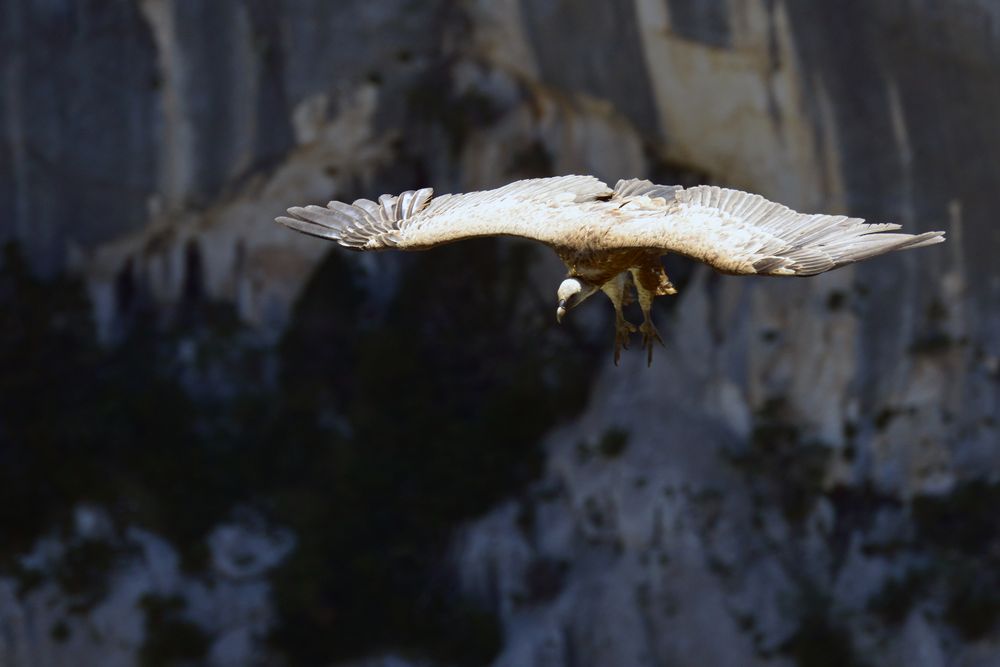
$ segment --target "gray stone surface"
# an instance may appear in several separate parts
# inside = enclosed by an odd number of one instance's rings
[[[3,4],[3,80],[0,86],[0,135],[3,147],[0,168],[0,206],[5,211],[0,227],[2,237],[20,239],[41,266],[57,265],[69,240],[85,243],[108,239],[143,224],[147,198],[156,191],[156,155],[161,149],[156,133],[162,117],[155,101],[158,78],[154,41],[135,3],[75,2],[71,1],[38,3],[16,0]]]
[[[0,204],[7,213],[0,224],[0,237],[20,239],[40,267],[62,267],[68,246],[88,247],[140,229],[158,212],[206,205],[249,174],[275,166],[293,145],[291,109],[306,97],[348,85],[440,48],[442,3],[413,1],[332,3],[318,2],[271,3],[231,1],[200,3],[148,0],[137,2],[10,1],[3,7],[3,81],[0,87],[0,133],[4,147],[0,167]]]
[[[675,665],[809,665],[801,637],[820,637],[833,656],[886,665],[1000,664],[1000,632],[970,637],[955,616],[954,564],[991,571],[990,553],[936,543],[919,502],[948,502],[968,481],[1000,477],[1000,227],[995,220],[1000,203],[1000,10],[992,0],[835,2],[647,0],[604,2],[409,2],[84,3],[12,1],[1,10],[4,47],[0,85],[0,234],[21,240],[39,268],[69,264],[87,280],[102,334],[110,341],[119,325],[114,285],[127,267],[148,299],[168,312],[184,289],[186,248],[200,247],[205,294],[236,303],[242,318],[274,336],[325,247],[269,223],[288,204],[430,184],[442,190],[488,187],[521,176],[582,171],[608,178],[686,173],[762,193],[803,210],[839,211],[904,225],[908,231],[947,229],[948,243],[803,281],[724,278],[668,258],[668,270],[693,274],[674,304],[656,312],[668,344],[648,371],[637,353],[598,373],[586,413],[546,439],[546,472],[532,490],[459,531],[452,549],[453,565],[465,591],[498,613],[507,634],[497,665]],[[232,556],[242,537],[219,528],[212,551],[234,589],[185,589],[193,611],[215,633],[212,664],[237,664],[266,624],[264,570],[281,557],[284,542],[257,568]],[[49,617],[35,598],[22,600],[0,588],[0,664],[30,664],[62,650],[28,620]],[[185,587],[172,566],[155,567],[153,558],[124,572],[113,597],[86,622],[116,626],[118,646],[137,647],[142,628],[117,624],[138,591],[166,571],[172,592]],[[932,585],[908,588],[897,618],[889,601],[894,584],[931,563]],[[391,281],[397,258],[358,258],[372,280]],[[552,259],[537,266],[541,302],[547,304],[559,267]],[[612,428],[627,431],[627,447],[610,456],[600,443]],[[253,618],[214,616],[231,602]],[[117,649],[105,664],[127,664],[131,653]],[[106,642],[71,646],[100,656]],[[404,664],[391,654],[370,664]]]

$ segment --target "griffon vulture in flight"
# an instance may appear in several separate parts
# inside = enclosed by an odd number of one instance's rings
[[[899,224],[866,224],[860,219],[824,214],[801,214],[754,194],[708,185],[686,188],[653,184],[645,180],[620,180],[613,189],[593,176],[563,176],[517,181],[494,190],[434,196],[431,188],[380,197],[378,202],[360,199],[351,204],[333,201],[324,206],[294,207],[276,221],[300,232],[334,241],[350,250],[420,250],[473,237],[500,235],[529,238],[550,246],[568,267],[568,277],[557,287],[557,320],[597,291],[606,293],[616,312],[614,355],[616,365],[636,327],[624,319],[622,307],[629,284],[634,284],[644,319],[639,328],[651,364],[654,343],[663,341],[649,316],[654,297],[677,293],[661,265],[660,256],[673,252],[707,263],[722,273],[785,276],[810,276],[889,252],[943,242],[943,231],[918,234],[892,233]]]

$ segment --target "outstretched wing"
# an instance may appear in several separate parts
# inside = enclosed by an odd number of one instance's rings
[[[569,232],[581,225],[599,201],[608,201],[613,191],[603,182],[593,176],[563,176],[518,181],[493,190],[435,197],[431,188],[405,192],[397,196],[383,195],[378,202],[362,199],[350,204],[332,201],[325,206],[290,207],[288,217],[278,217],[276,221],[300,232],[332,240],[352,250],[370,250],[391,248],[420,249],[473,237],[496,235],[519,236],[555,245]]]
[[[612,201],[619,201],[624,221],[611,227],[604,241],[608,247],[647,247],[680,254],[705,262],[726,273],[809,276],[892,251],[929,245],[944,241],[944,232],[936,231],[915,235],[891,232],[901,227],[895,224],[866,224],[862,219],[820,214],[801,214],[757,195],[715,186],[701,186],[685,189],[675,186],[659,186],[646,181],[618,181]]]

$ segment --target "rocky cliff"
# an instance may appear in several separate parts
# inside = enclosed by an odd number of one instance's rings
[[[1000,525],[993,509],[1000,494],[1000,295],[997,158],[1000,145],[1000,9],[990,0],[838,2],[646,0],[412,2],[22,2],[3,7],[1,234],[17,242],[33,271],[5,279],[40,298],[57,274],[75,276],[98,342],[74,343],[73,368],[97,371],[91,356],[164,360],[145,386],[177,419],[108,412],[135,427],[122,449],[93,448],[124,471],[112,489],[53,481],[53,511],[24,524],[5,559],[18,563],[0,598],[0,662],[7,664],[155,664],[201,656],[212,664],[244,664],[254,655],[301,665],[360,660],[512,665],[986,665],[1000,663]],[[685,183],[704,181],[753,190],[795,207],[901,222],[908,231],[947,229],[949,243],[800,281],[728,278],[668,257],[682,293],[656,313],[667,342],[650,371],[636,353],[612,367],[604,312],[595,303],[569,331],[552,332],[548,320],[559,267],[554,258],[513,243],[481,243],[413,257],[344,255],[270,223],[288,204],[375,195],[427,184],[446,192],[489,187],[517,178],[574,172]],[[129,475],[158,477],[177,441],[190,442],[170,484],[137,496]],[[164,455],[152,463],[128,457],[152,429]],[[37,435],[37,423],[8,418],[10,448]],[[30,471],[44,478],[64,453],[54,446]],[[196,529],[174,520],[179,505],[202,515]],[[139,331],[156,332],[138,356],[126,357]],[[33,336],[10,334],[11,357],[21,354]],[[103,587],[89,588],[97,543]],[[415,637],[405,630],[414,611],[427,614]],[[46,391],[24,372],[14,389]],[[112,397],[121,386],[112,378],[94,382]],[[51,401],[72,405],[86,388]],[[388,583],[353,589],[343,579]],[[228,476],[236,490],[215,494]],[[351,642],[316,638],[351,633]]]

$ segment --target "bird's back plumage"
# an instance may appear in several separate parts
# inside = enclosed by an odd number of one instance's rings
[[[896,233],[897,224],[867,224],[861,219],[835,215],[801,214],[758,195],[706,184],[690,188],[659,185],[640,179],[620,180],[613,189],[593,176],[565,176],[517,181],[493,190],[435,197],[431,188],[380,197],[378,202],[362,199],[350,204],[333,201],[327,205],[290,208],[289,215],[276,220],[298,231],[328,239],[353,250],[422,249],[467,238],[496,235],[520,236],[549,244],[564,253],[597,254],[629,248],[685,255],[707,263],[726,273],[809,276],[894,250],[919,247],[943,241],[943,232],[928,232],[917,235]]]

